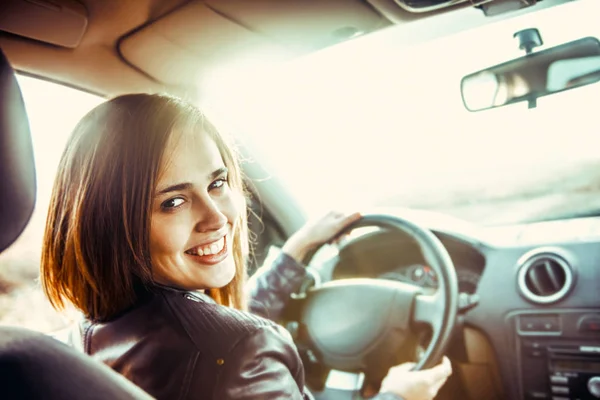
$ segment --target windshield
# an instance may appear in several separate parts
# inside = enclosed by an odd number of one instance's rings
[[[582,0],[499,22],[411,47],[394,41],[394,29],[353,41],[287,65],[284,69],[255,75],[243,82],[235,81],[236,90],[223,97],[223,108],[258,160],[266,165],[271,174],[280,177],[310,215],[332,208],[360,208],[379,206],[400,206],[438,211],[480,224],[490,225],[559,218],[600,211],[600,135],[598,117],[600,83],[539,99],[537,109],[528,109],[526,103],[475,113],[464,110],[460,93],[460,80],[464,75],[524,55],[513,36],[517,30],[538,27],[544,41],[543,49],[588,36],[600,37],[600,2]]]

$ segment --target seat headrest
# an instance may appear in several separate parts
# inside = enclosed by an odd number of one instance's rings
[[[36,181],[33,149],[28,120],[21,92],[13,70],[4,54],[0,48],[0,253],[15,241],[25,228],[30,218],[34,208],[36,191]]]

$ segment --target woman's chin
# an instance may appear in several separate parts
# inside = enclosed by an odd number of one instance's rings
[[[221,263],[219,265],[213,266],[214,269],[208,278],[207,286],[212,289],[218,289],[226,286],[234,279],[236,271],[235,263],[232,257],[225,260]]]

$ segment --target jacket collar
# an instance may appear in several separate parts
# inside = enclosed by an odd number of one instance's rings
[[[156,283],[155,282],[154,286],[162,291],[166,291],[178,294],[190,300],[216,304],[216,302],[203,290],[191,291],[171,286],[164,285]]]

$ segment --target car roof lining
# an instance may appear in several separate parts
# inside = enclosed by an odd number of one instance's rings
[[[210,80],[213,72],[257,61],[268,64],[272,61],[283,61],[300,57],[345,40],[347,36],[366,34],[394,25],[403,25],[401,35],[407,42],[406,34],[420,42],[418,25],[424,26],[438,15],[445,14],[441,20],[456,20],[460,27],[445,24],[444,29],[436,29],[436,36],[481,25],[485,19],[480,11],[470,9],[469,3],[426,14],[412,14],[399,9],[393,0],[254,0],[250,2],[243,0],[141,0],[120,2],[99,0],[78,0],[87,10],[87,27],[77,48],[60,47],[0,31],[0,46],[16,70],[110,97],[124,93],[141,92],[165,92],[198,101],[199,93],[206,93],[203,84]],[[543,8],[547,5],[566,2],[570,0],[545,0],[530,10]],[[465,13],[474,17],[472,26],[463,26]],[[51,0],[57,4],[66,4],[75,0]]]
[[[88,12],[88,26],[77,48],[64,48],[0,31],[0,46],[15,69],[36,76],[42,76],[49,80],[63,83],[95,93],[101,93],[105,96],[109,97],[128,92],[169,92],[177,95],[180,88],[167,86],[159,82],[150,79],[126,63],[120,56],[116,48],[117,41],[124,35],[132,31],[150,20],[158,18],[187,0],[137,0],[133,2],[113,2],[93,0],[82,0]]]
[[[133,2],[109,2],[102,0],[78,0],[87,10],[87,27],[76,48],[67,48],[49,44],[2,31],[0,25],[0,46],[16,70],[25,72],[110,97],[127,92],[167,92],[184,97],[195,97],[197,90],[190,91],[192,72],[197,67],[199,76],[220,67],[221,62],[230,60],[243,47],[235,43],[239,40],[264,47],[263,53],[278,54],[281,60],[303,55],[344,40],[344,35],[367,33],[392,25],[389,18],[384,16],[371,1],[355,0],[256,0],[249,2],[242,0],[137,0]],[[153,43],[149,38],[156,37],[161,28],[176,20],[185,21],[185,25],[179,28],[177,42],[199,42],[206,50],[186,57],[184,63],[177,62],[185,52],[176,46],[164,46],[169,51],[163,54],[148,48]],[[215,20],[220,19],[220,32],[203,29],[210,21],[202,21],[202,15]],[[210,42],[228,32],[229,42],[210,47]],[[75,0],[52,0],[52,4],[65,5]],[[199,15],[184,15],[194,8]],[[14,2],[26,0],[8,0]]]

